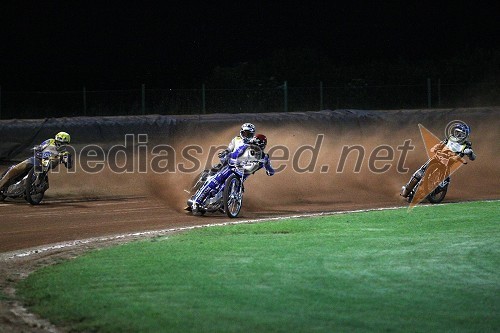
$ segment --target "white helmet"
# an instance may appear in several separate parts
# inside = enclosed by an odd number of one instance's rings
[[[252,139],[254,137],[255,133],[255,125],[254,125],[251,123],[245,123],[241,126],[240,135],[240,136],[246,144],[250,139]]]

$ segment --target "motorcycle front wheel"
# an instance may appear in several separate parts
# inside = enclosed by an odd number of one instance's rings
[[[26,190],[25,194],[26,196],[26,200],[32,205],[39,205],[42,200],[43,199],[45,190],[39,191],[38,191],[36,183],[37,179],[37,176],[35,172],[35,168],[33,166],[29,172],[26,181]],[[44,178],[47,175],[43,175]]]
[[[242,191],[240,190],[242,185],[241,180],[237,175],[233,174],[233,175],[229,176],[225,183],[224,193],[223,194],[224,206],[224,210],[228,217],[233,218],[237,217],[241,209],[242,205]]]

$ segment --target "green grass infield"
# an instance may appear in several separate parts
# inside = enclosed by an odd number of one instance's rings
[[[38,270],[18,284],[18,293],[32,311],[71,331],[114,332],[268,332],[486,332],[500,331],[500,238],[499,201],[415,207],[410,213],[405,209],[366,212],[200,229],[94,251],[72,260]]]

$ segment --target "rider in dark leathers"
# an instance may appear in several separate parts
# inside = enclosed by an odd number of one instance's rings
[[[476,160],[476,155],[472,149],[472,144],[469,137],[471,131],[469,126],[462,122],[454,126],[449,136],[431,149],[432,154],[446,149],[461,157],[468,156],[471,161]],[[422,178],[431,160],[428,160],[425,164],[420,167],[412,176],[407,184],[402,187],[400,195],[406,199]]]

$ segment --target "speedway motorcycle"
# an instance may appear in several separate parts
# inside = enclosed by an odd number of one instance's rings
[[[409,194],[407,200],[411,203],[419,187],[423,187],[423,192],[429,194],[425,197],[430,203],[435,204],[442,202],[447,194],[448,188],[451,181],[450,174],[451,166],[457,163],[467,164],[467,161],[449,150],[440,150],[435,153],[435,155],[428,160],[424,166],[425,171],[424,175]]]
[[[42,200],[46,191],[49,187],[48,171],[60,162],[67,163],[68,155],[57,156],[50,152],[37,152],[33,158],[33,166],[12,180],[10,185],[0,192],[0,201],[3,201],[7,197],[15,199],[18,198],[23,198],[32,205],[38,205]],[[0,179],[3,178],[8,171],[16,165],[12,165],[4,171],[0,177]]]
[[[251,146],[243,156],[235,160],[227,159],[227,161],[223,160],[222,164],[211,169],[207,169],[200,173],[193,183],[191,190],[187,192],[193,195],[188,201],[186,210],[191,212],[195,215],[203,215],[207,212],[220,212],[225,213],[228,217],[233,218],[237,217],[242,207],[244,188],[243,183],[249,174],[252,174],[260,168],[258,164],[263,162],[261,149],[257,147],[253,148]],[[193,210],[193,199],[204,186],[223,174],[229,174],[224,182],[220,183],[218,187],[210,191],[202,205],[196,205]]]

